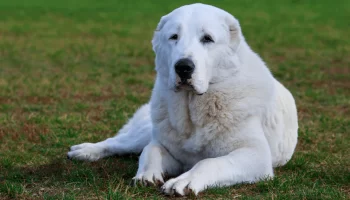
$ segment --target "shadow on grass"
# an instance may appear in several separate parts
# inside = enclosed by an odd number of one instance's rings
[[[156,187],[144,187],[130,188],[129,185],[137,170],[138,155],[130,155],[121,157],[112,157],[91,163],[78,161],[73,161],[61,158],[52,160],[48,164],[36,166],[18,167],[2,166],[1,170],[5,175],[0,181],[0,192],[10,198],[35,197],[44,198],[82,198],[103,197],[109,199],[142,198],[146,197],[158,199],[163,197]],[[199,194],[199,198],[235,197],[240,195],[261,198],[269,198],[271,194],[278,194],[288,198],[304,198],[306,191],[313,195],[323,198],[329,193],[340,199],[344,197],[344,187],[350,179],[348,169],[342,164],[321,164],[317,165],[309,159],[305,159],[302,155],[296,154],[290,162],[285,166],[275,169],[275,177],[273,180],[263,181],[253,184],[240,184],[230,187],[214,188]]]
[[[72,194],[80,196],[87,192],[94,196],[104,196],[110,192],[110,187],[117,185],[123,185],[120,187],[127,187],[135,173],[136,173],[138,156],[136,155],[128,155],[130,156],[112,157],[91,163],[79,161],[75,161],[64,159],[54,159],[47,164],[36,166],[19,167],[3,166],[0,168],[4,177],[0,176],[0,192],[11,198],[17,198],[28,195],[34,197],[55,196],[60,195],[63,193]]]

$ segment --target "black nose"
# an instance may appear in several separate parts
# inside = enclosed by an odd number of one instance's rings
[[[195,68],[195,66],[192,60],[191,60],[187,58],[183,58],[185,59],[180,59],[175,65],[175,70],[176,72],[182,80],[190,79],[193,72]]]

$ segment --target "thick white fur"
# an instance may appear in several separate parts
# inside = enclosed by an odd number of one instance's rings
[[[93,161],[110,155],[142,152],[137,173],[134,179],[145,184],[154,183],[163,183],[165,174],[175,177],[162,185],[163,193],[185,195],[192,190],[195,194],[209,187],[231,185],[244,182],[252,183],[273,176],[273,167],[284,165],[292,157],[297,141],[297,132],[298,128],[296,106],[291,93],[273,77],[265,64],[257,54],[253,52],[244,39],[238,21],[230,14],[213,6],[198,4],[194,4],[181,7],[163,17],[159,23],[152,42],[156,57],[156,65],[157,75],[150,103],[145,105],[136,112],[134,116],[119,132],[115,137],[95,144],[87,143],[71,147],[68,157],[75,159]],[[178,78],[174,70],[174,65],[180,58],[191,58],[196,67],[191,80],[194,90],[177,90],[176,86]],[[215,43],[201,44],[200,39],[205,33],[211,35]],[[177,41],[169,40],[172,34],[178,34]]]

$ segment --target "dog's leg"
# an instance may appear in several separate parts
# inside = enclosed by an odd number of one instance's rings
[[[241,146],[224,156],[213,158],[208,158],[200,161],[196,164],[190,170],[175,178],[169,180],[163,185],[162,190],[165,194],[171,195],[173,194],[182,195],[186,195],[191,191],[197,194],[201,191],[209,187],[223,186],[227,186],[245,182],[252,183],[264,178],[273,177],[273,169],[270,149],[262,128],[259,118],[255,117],[253,118],[247,119],[240,129],[240,131],[235,133],[237,138],[242,138],[242,140],[237,143]]]
[[[172,176],[179,175],[182,171],[182,167],[180,163],[172,157],[166,149],[160,144],[156,142],[152,141],[143,150],[139,160],[139,167],[136,175],[133,179],[134,184],[140,183],[144,185],[162,185],[164,182],[164,175]]]
[[[66,157],[70,159],[82,160],[91,161],[95,161],[104,157],[115,155],[120,155],[132,153],[140,153],[145,146],[150,142],[151,138],[152,124],[150,116],[150,107],[148,103],[139,109],[129,121],[118,133],[115,137],[96,143],[84,143],[77,145],[72,146]]]
[[[273,170],[271,160],[265,157],[265,154],[261,153],[261,149],[247,148],[243,148],[234,151],[225,156],[205,159],[199,162],[189,171],[175,178],[168,180],[162,187],[162,192],[168,195],[187,195],[192,192],[196,195],[201,191],[211,187],[228,186],[240,183],[252,183],[264,178],[273,177]]]

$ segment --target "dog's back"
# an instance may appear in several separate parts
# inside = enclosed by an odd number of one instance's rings
[[[273,167],[276,167],[284,165],[290,160],[294,152],[297,142],[298,130],[297,111],[294,99],[290,92],[279,82],[275,79],[275,91],[276,89],[275,97],[272,108],[266,112],[263,121],[264,132],[269,144],[271,150]]]

